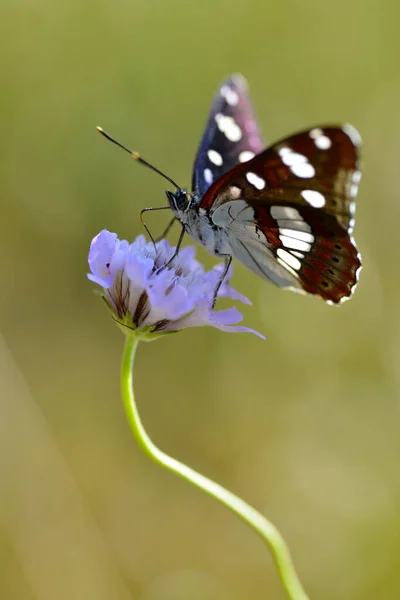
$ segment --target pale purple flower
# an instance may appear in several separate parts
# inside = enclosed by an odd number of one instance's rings
[[[194,326],[210,325],[224,331],[237,332],[251,332],[263,337],[257,331],[236,324],[242,320],[242,314],[234,307],[228,309],[215,311],[212,307],[214,292],[223,270],[223,265],[219,264],[207,273],[204,268],[194,257],[195,251],[194,247],[183,248],[172,262],[168,263],[175,250],[165,239],[156,243],[156,248],[141,235],[131,244],[124,240],[119,240],[116,234],[103,230],[92,241],[89,253],[89,264],[91,271],[87,277],[103,288],[102,295],[117,321],[126,328],[149,338],[153,335],[175,331]],[[248,299],[233,289],[229,284],[231,269],[219,289],[218,297],[224,297],[250,304]]]

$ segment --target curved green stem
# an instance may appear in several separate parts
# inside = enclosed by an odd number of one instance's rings
[[[145,453],[156,462],[199,488],[223,504],[254,529],[267,543],[271,551],[284,587],[290,600],[309,600],[296,574],[287,545],[276,527],[257,511],[241,499],[218,484],[171,457],[158,448],[152,441],[143,427],[134,398],[132,369],[136,350],[139,340],[127,335],[123,357],[121,376],[122,395],[124,406],[130,427],[138,443]]]

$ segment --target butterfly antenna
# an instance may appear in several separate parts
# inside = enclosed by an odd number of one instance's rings
[[[112,142],[130,154],[131,157],[138,162],[149,168],[157,173],[173,185],[176,189],[181,190],[180,186],[176,184],[177,183],[157,168],[142,158],[138,152],[134,152],[129,149],[106,132],[100,127],[95,127],[99,133]]]

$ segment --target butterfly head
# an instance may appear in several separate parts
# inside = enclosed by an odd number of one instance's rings
[[[193,195],[186,190],[178,187],[175,192],[167,191],[166,192],[169,204],[174,213],[178,214],[177,215],[188,212],[192,204],[193,199]]]

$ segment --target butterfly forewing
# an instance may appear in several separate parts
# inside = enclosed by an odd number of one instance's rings
[[[337,303],[349,297],[356,285],[361,264],[359,254],[350,235],[354,224],[355,200],[360,179],[359,154],[360,136],[350,124],[342,127],[331,126],[319,127],[299,133],[275,144],[244,164],[239,164],[212,185],[201,200],[199,208],[208,211],[215,224],[226,229],[235,257],[254,271],[279,285],[322,296],[325,300]]]
[[[192,180],[192,189],[199,197],[203,196],[212,183],[216,181],[238,164],[247,161],[262,151],[265,145],[259,132],[247,90],[247,83],[241,75],[234,75],[223,82],[215,96],[212,105],[203,137],[200,143],[193,169]]]

